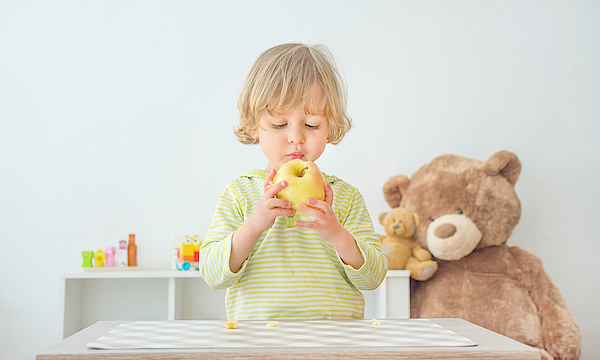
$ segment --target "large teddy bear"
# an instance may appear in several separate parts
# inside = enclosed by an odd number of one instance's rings
[[[581,337],[579,329],[560,291],[545,271],[539,258],[515,246],[507,246],[506,242],[520,219],[521,205],[514,188],[521,170],[521,164],[516,155],[507,151],[500,151],[484,161],[452,155],[441,155],[422,167],[409,178],[403,175],[393,176],[384,184],[384,195],[389,206],[407,208],[418,214],[423,222],[412,238],[423,247],[429,250],[438,264],[438,270],[432,278],[424,282],[413,281],[411,285],[411,318],[461,318],[524,343],[541,349],[542,357],[560,359],[578,359],[581,352]]]

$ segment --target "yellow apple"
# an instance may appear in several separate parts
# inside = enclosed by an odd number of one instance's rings
[[[292,208],[296,210],[296,215],[308,215],[299,210],[299,204],[307,204],[307,199],[311,198],[319,200],[324,200],[325,196],[324,183],[324,178],[320,169],[313,161],[305,161],[298,159],[294,159],[281,166],[272,183],[276,183],[285,180],[288,185],[275,196],[278,198],[292,202]]]

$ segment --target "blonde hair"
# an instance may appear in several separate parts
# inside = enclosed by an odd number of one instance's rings
[[[259,140],[253,137],[254,132],[260,124],[260,116],[263,111],[290,111],[302,105],[306,113],[317,110],[320,104],[313,104],[310,94],[315,85],[321,93],[329,131],[327,141],[332,144],[338,144],[344,136],[352,127],[352,122],[346,111],[347,97],[345,83],[342,77],[336,68],[334,59],[330,51],[323,45],[310,46],[300,43],[291,43],[279,45],[269,49],[260,55],[253,66],[241,90],[238,101],[240,120],[234,131],[239,141],[244,144],[258,144]]]

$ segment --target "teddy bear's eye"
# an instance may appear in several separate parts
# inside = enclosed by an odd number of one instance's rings
[[[430,216],[429,219],[432,223],[434,220],[434,218]]]
[[[458,214],[463,214],[463,210],[459,208],[458,209]]]

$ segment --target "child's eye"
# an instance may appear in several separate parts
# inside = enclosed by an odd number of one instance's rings
[[[308,129],[313,129],[315,130],[320,128],[320,125],[314,125],[306,124],[306,127],[310,128]]]
[[[281,129],[287,125],[285,124],[272,124],[272,127],[276,129]]]

